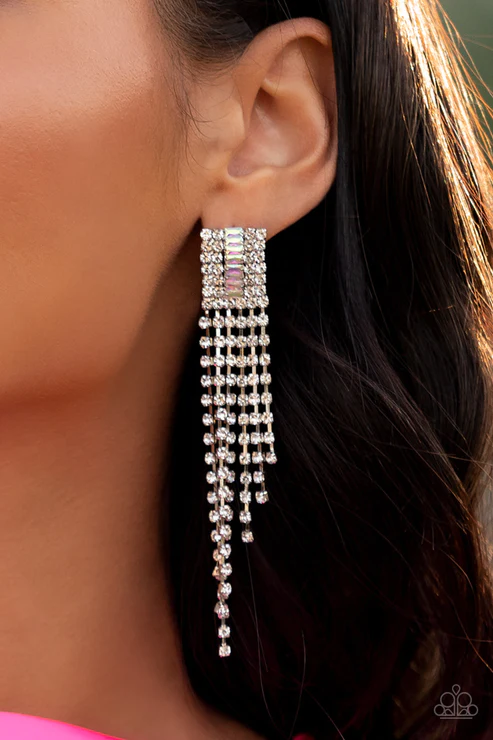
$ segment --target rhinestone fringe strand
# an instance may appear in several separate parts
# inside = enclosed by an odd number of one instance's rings
[[[233,227],[201,230],[202,313],[198,323],[203,332],[200,338],[200,345],[204,352],[199,360],[204,371],[200,379],[204,390],[201,399],[204,408],[203,423],[207,429],[203,437],[207,450],[205,454],[206,480],[210,487],[206,498],[213,508],[209,511],[209,519],[215,526],[210,535],[215,545],[213,556],[215,563],[213,575],[218,580],[217,601],[214,610],[219,620],[219,657],[228,657],[231,653],[228,602],[232,587],[228,579],[233,571],[230,563],[233,510],[231,505],[235,498],[237,447],[241,489],[238,497],[242,506],[239,516],[242,526],[241,539],[246,544],[254,541],[251,525],[252,490],[257,503],[262,504],[269,500],[265,486],[264,463],[274,464],[277,460],[274,448],[273,415],[271,410],[269,337],[266,330],[268,324],[265,255],[266,229]]]

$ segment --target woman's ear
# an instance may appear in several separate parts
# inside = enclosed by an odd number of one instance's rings
[[[207,126],[202,160],[207,173],[208,185],[202,192],[204,199],[201,216],[203,224],[213,229],[233,225],[264,227],[271,237],[299,219],[315,207],[324,197],[334,181],[337,157],[337,120],[335,75],[330,31],[324,23],[312,18],[296,18],[270,27],[256,36],[225,79],[216,79],[210,89],[204,88],[201,95]]]

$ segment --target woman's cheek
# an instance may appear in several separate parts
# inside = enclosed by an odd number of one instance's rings
[[[112,372],[124,360],[144,318],[163,260],[162,231],[166,161],[166,128],[172,129],[171,109],[167,107],[157,42],[146,23],[136,20],[136,3],[87,0],[86,9],[82,3],[40,3],[37,12],[0,15],[0,357],[0,395],[6,392],[26,393],[27,387],[57,386],[89,383]]]

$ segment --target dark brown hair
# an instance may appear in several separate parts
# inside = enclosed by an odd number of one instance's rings
[[[493,609],[489,574],[477,514],[478,502],[487,495],[492,448],[492,223],[491,180],[474,111],[471,82],[465,82],[433,0],[174,0],[168,5],[155,1],[166,31],[176,43],[181,78],[176,91],[186,101],[187,72],[198,73],[235,62],[256,33],[279,20],[309,15],[325,21],[332,31],[336,70],[339,125],[338,173],[334,186],[320,205],[267,244],[274,408],[279,463],[267,471],[271,502],[256,519],[256,543],[247,547],[233,537],[232,656],[225,661],[217,657],[210,531],[204,481],[198,337],[193,337],[176,410],[172,475],[163,494],[163,554],[169,566],[185,660],[194,689],[206,701],[274,740],[307,730],[318,740],[333,738],[488,738],[493,736]],[[441,721],[433,711],[443,693],[458,683],[479,709],[474,719]]]

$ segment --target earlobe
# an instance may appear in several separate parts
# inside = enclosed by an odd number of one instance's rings
[[[232,223],[266,227],[270,237],[298,220],[315,207],[325,196],[335,177],[337,153],[337,137],[334,69],[329,29],[320,21],[302,18],[284,22],[268,29],[256,37],[232,74],[243,110],[245,128],[242,140],[229,157],[220,176],[220,188],[211,193],[203,217],[203,223],[215,228]]]

